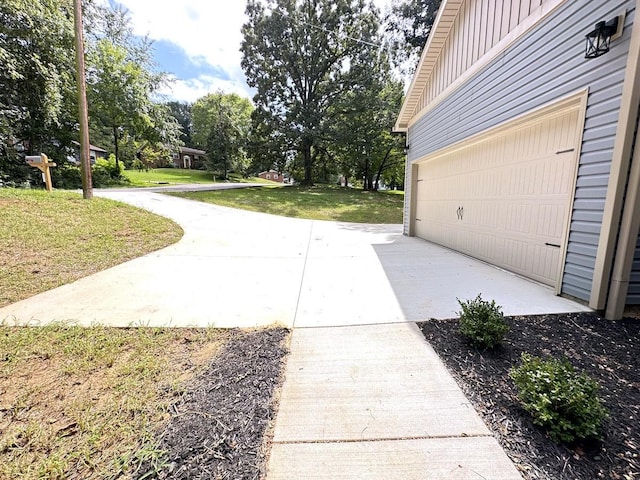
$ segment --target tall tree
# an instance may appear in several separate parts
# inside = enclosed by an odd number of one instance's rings
[[[234,93],[228,94],[218,92],[213,94],[209,94],[197,100],[192,107],[193,132],[192,137],[195,145],[207,151],[209,169],[220,172],[226,179],[229,170],[235,170],[245,175],[249,162],[247,154],[248,141],[251,125],[251,118],[253,106],[249,100]]]
[[[109,130],[112,139],[117,167],[121,159],[121,140],[126,137],[147,147],[154,143],[160,144],[160,149],[165,144],[174,145],[178,143],[179,130],[176,121],[166,106],[160,105],[153,100],[158,88],[166,82],[166,75],[156,71],[153,59],[152,43],[145,38],[141,39],[133,35],[131,24],[127,13],[119,9],[106,8],[104,15],[105,21],[93,18],[94,29],[88,55],[87,86],[90,109],[93,119],[93,129],[98,130],[102,127]]]
[[[71,0],[3,0],[0,4],[0,175],[27,177],[28,171],[21,167],[23,162],[17,154],[16,149],[26,147],[26,154],[45,152],[52,156],[70,143],[74,130],[76,116],[73,45],[73,13]]]
[[[406,78],[412,75],[418,63],[421,53],[425,46],[433,24],[435,21],[441,0],[393,0],[391,7],[385,18],[385,31],[388,44],[392,53],[393,63],[402,75]]]
[[[246,9],[248,20],[243,27],[242,63],[249,85],[257,90],[254,100],[257,109],[261,111],[260,116],[271,129],[277,129],[302,156],[304,167],[304,184],[312,184],[314,162],[327,127],[327,111],[336,98],[350,90],[357,89],[366,73],[367,65],[363,60],[371,49],[377,49],[379,21],[377,10],[361,0],[249,0]]]

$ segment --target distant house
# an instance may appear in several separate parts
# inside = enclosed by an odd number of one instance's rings
[[[258,177],[262,179],[270,180],[282,183],[284,182],[284,175],[274,170],[268,170],[270,171],[265,171],[258,174]]]
[[[96,159],[107,158],[108,152],[102,148],[89,144],[89,151],[90,163],[93,164],[98,160]],[[71,163],[80,164],[80,146],[79,142],[73,142],[75,149],[74,156],[69,156],[68,159]]]
[[[99,147],[90,144],[89,149],[90,155],[90,159],[91,163],[95,163],[96,160],[102,158],[107,158],[107,154],[109,153],[105,150]]]
[[[191,169],[204,169],[207,158],[205,151],[186,147],[179,147],[177,151],[173,153],[172,158],[174,166],[178,168]]]

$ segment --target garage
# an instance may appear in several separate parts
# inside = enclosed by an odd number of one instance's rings
[[[580,102],[575,100],[570,103],[562,102],[483,133],[421,159],[413,165],[413,234],[559,289],[561,270],[566,248],[569,217],[572,205],[584,113]]]

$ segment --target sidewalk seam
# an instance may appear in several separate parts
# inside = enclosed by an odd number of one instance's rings
[[[312,239],[313,229],[315,222],[311,221],[308,240],[306,248],[305,255],[302,272],[298,294],[296,304],[291,330],[295,329],[295,325],[297,320],[298,311],[300,303],[303,287],[306,272],[306,268],[309,254],[310,247]]]
[[[421,440],[440,439],[448,439],[481,438],[496,438],[490,433],[486,434],[471,434],[449,435],[418,436],[402,437],[383,437],[367,439],[347,439],[325,440],[312,440],[272,441],[271,444],[285,445],[308,444],[322,444],[355,443],[369,443],[395,441]]]

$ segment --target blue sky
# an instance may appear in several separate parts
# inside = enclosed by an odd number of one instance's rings
[[[168,99],[192,102],[205,95],[220,90],[229,93],[236,93],[250,98],[253,94],[248,86],[240,65],[241,55],[239,51],[242,39],[241,28],[246,18],[244,13],[247,0],[116,0],[129,11],[135,33],[139,35],[146,35],[154,41],[155,59],[161,70],[170,73],[174,80],[170,86],[161,91]],[[379,8],[383,8],[389,0],[374,0]]]

